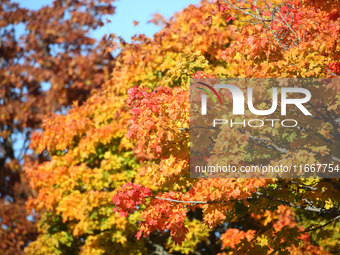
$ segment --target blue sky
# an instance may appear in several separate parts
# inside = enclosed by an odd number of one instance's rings
[[[105,34],[114,33],[118,36],[123,37],[125,41],[130,42],[131,36],[142,33],[151,36],[161,28],[153,24],[148,24],[147,21],[151,19],[153,14],[157,12],[161,14],[166,18],[170,18],[174,13],[180,11],[187,6],[191,4],[197,5],[200,0],[146,0],[142,1],[132,0],[121,0],[113,2],[116,9],[116,13],[110,16],[106,16],[111,20],[111,22],[92,34],[94,37],[100,39]],[[52,4],[52,0],[13,0],[13,2],[19,2],[21,7],[25,7],[29,9],[38,9],[43,6]],[[140,22],[138,26],[134,27],[133,21],[138,21]]]

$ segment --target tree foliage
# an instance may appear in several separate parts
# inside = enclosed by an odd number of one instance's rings
[[[25,167],[31,184],[38,193],[37,198],[31,198],[28,204],[29,208],[42,212],[43,216],[39,223],[40,235],[25,251],[29,254],[116,254],[165,254],[169,251],[187,254],[338,254],[340,248],[337,243],[339,232],[339,200],[340,184],[337,179],[192,179],[189,172],[190,142],[190,121],[189,85],[191,77],[229,77],[292,78],[297,77],[324,78],[338,75],[339,36],[340,20],[338,1],[329,1],[327,6],[320,1],[271,2],[267,1],[228,1],[211,4],[204,0],[199,6],[190,6],[168,21],[157,15],[152,21],[164,27],[151,39],[143,35],[135,36],[131,44],[123,43],[110,79],[82,105],[76,105],[64,116],[54,114],[46,118],[41,131],[32,136],[32,148],[40,153],[46,149],[51,157],[50,161]],[[337,107],[323,120],[327,124],[322,135],[327,140],[325,151],[337,154],[337,134],[338,130]],[[246,132],[239,134],[240,139],[230,144],[228,152],[242,158],[235,148],[250,141],[253,134]],[[322,149],[305,138],[303,143],[319,154]],[[254,143],[254,151],[261,151],[261,145]],[[295,140],[291,138],[290,146],[294,146]],[[266,139],[270,145],[276,140]],[[287,157],[295,157],[298,153],[292,153]]]
[[[113,57],[106,51],[113,46],[110,39],[104,38],[99,43],[88,34],[95,29],[103,25],[102,16],[115,12],[111,0],[99,1],[94,0],[82,1],[53,1],[52,5],[43,7],[38,10],[28,10],[8,0],[0,0],[0,142],[0,249],[2,254],[20,254],[25,246],[37,237],[37,231],[33,220],[27,220],[27,216],[32,212],[25,212],[25,203],[28,197],[35,194],[30,188],[21,167],[23,160],[27,163],[33,161],[42,162],[48,159],[47,152],[42,152],[38,155],[34,155],[28,151],[28,145],[32,132],[41,127],[43,116],[50,112],[64,111],[76,99],[81,105],[89,95],[92,89],[97,88],[108,78],[113,66]]]

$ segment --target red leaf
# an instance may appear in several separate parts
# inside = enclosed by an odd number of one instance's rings
[[[229,14],[226,18],[226,22],[228,23],[232,20],[236,20],[234,19],[236,18],[230,15]]]
[[[114,207],[113,212],[119,212],[121,217],[127,217],[128,213],[132,213],[136,210],[138,206],[146,202],[145,198],[148,197],[152,196],[151,190],[146,187],[138,185],[140,184],[134,185],[130,182],[126,184],[122,186],[122,187],[113,198],[112,201],[114,205],[115,203],[115,209]]]
[[[257,6],[251,5],[251,10],[254,11],[257,9],[259,9]]]
[[[288,8],[287,6],[281,6],[281,12],[285,12],[289,9]]]
[[[130,110],[132,111],[134,115],[139,115],[141,113],[141,109],[139,108],[134,108]]]

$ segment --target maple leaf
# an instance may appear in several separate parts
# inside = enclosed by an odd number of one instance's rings
[[[133,21],[133,25],[136,27],[139,23],[138,21]]]
[[[130,182],[124,185],[123,185],[121,189],[117,191],[117,193],[112,199],[113,204],[115,204],[115,209],[114,207],[113,212],[119,212],[121,216],[126,217],[127,217],[129,213],[133,213],[137,208],[137,207],[146,202],[145,198],[148,197],[152,196],[151,190],[149,188],[138,185],[134,185]]]
[[[236,20],[234,19],[236,18],[231,15],[228,15],[226,18],[226,22],[228,23],[232,20]]]
[[[259,9],[259,7],[252,5],[251,6],[251,10],[254,11],[257,9]]]
[[[209,18],[206,19],[207,24],[210,25],[212,24],[212,16],[211,15],[207,17]]]

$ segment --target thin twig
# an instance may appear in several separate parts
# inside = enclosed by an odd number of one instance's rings
[[[317,230],[322,228],[326,226],[339,219],[340,217],[340,215],[337,216],[328,222],[320,226],[307,230],[301,231],[302,232],[309,232]]]

